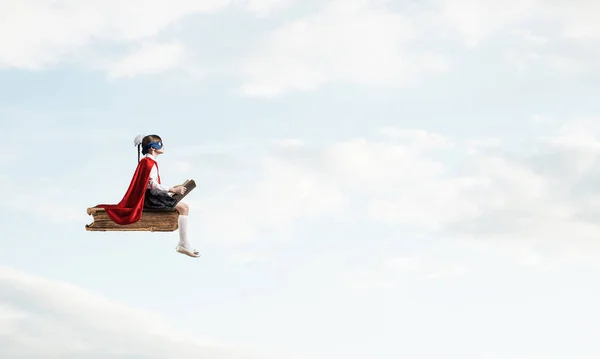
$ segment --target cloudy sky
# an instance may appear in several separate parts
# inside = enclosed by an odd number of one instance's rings
[[[150,358],[263,359],[402,358],[425,359],[587,359],[600,357],[597,339],[600,257],[600,26],[597,21],[598,2],[587,0],[405,0],[129,0],[0,0],[0,133],[2,137],[0,223],[0,357],[8,359]],[[191,241],[203,256],[196,260],[176,253],[177,233],[121,232],[85,232],[86,207],[120,201],[137,163],[136,134],[161,134],[167,151],[159,160],[163,182],[173,185],[193,177],[199,185],[189,196]]]

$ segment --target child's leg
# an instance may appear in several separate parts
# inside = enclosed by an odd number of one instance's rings
[[[182,247],[189,252],[191,252],[191,247],[190,243],[188,239],[188,219],[189,207],[186,203],[180,202],[175,207],[179,214],[178,224],[179,226],[179,235],[180,241],[179,239],[178,247]],[[196,256],[198,253],[194,251],[193,252]]]
[[[175,207],[175,208],[179,213],[181,215],[187,216],[189,211],[189,207],[186,203],[182,202],[179,202]]]
[[[187,204],[180,201],[175,207],[179,214],[179,219],[178,217],[179,225],[179,239],[180,237],[179,245],[189,249],[189,241],[187,237],[188,218],[189,208]]]

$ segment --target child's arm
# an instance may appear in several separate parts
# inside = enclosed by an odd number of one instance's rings
[[[157,170],[155,166],[153,166],[150,172],[149,181],[149,188],[152,189],[157,189],[161,190],[165,192],[171,192],[172,188],[166,185],[158,183],[158,175]]]
[[[149,189],[158,189],[168,193],[183,194],[185,193],[186,189],[183,185],[177,185],[173,187],[170,187],[166,185],[158,183],[158,174],[155,166],[151,170],[149,180]]]
[[[149,188],[152,189],[157,189],[161,190],[165,192],[171,192],[171,187],[168,186],[163,184],[159,184],[156,178],[152,178],[152,176],[149,181]]]
[[[186,189],[185,187],[181,185],[177,185],[173,187],[169,187],[169,186],[163,184],[159,184],[156,179],[151,178],[150,181],[150,188],[153,189],[158,189],[168,193],[183,194],[184,194]]]

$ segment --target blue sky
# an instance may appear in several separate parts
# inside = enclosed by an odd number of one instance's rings
[[[593,334],[598,319],[599,223],[598,171],[600,120],[597,103],[600,28],[594,18],[599,6],[585,1],[542,1],[440,0],[423,2],[371,0],[319,1],[272,0],[142,1],[20,1],[0,3],[0,131],[4,140],[0,184],[5,190],[0,206],[0,352],[3,358],[234,358],[337,358],[586,359],[600,356]],[[189,196],[191,241],[204,256],[196,260],[176,253],[177,233],[85,232],[87,206],[120,201],[137,163],[136,134],[161,134],[167,150],[159,159],[162,180],[171,185],[193,177],[199,185]]]

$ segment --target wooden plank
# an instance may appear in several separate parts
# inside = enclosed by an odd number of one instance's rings
[[[179,214],[177,210],[143,210],[141,219],[134,223],[126,225],[121,225],[114,222],[108,216],[103,208],[90,207],[86,209],[88,214],[93,216],[93,222],[85,226],[87,231],[140,231],[163,232],[171,232],[178,229],[178,220]]]

